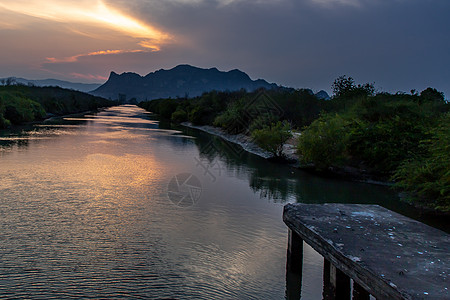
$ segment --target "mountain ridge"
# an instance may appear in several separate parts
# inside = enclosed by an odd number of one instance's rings
[[[138,101],[151,100],[161,98],[194,97],[213,90],[222,91],[233,91],[243,89],[253,91],[259,88],[273,89],[279,87],[277,84],[268,82],[262,79],[253,80],[245,73],[237,69],[226,71],[220,71],[215,67],[207,69],[200,68],[185,64],[181,64],[171,69],[159,69],[144,76],[131,72],[125,72],[121,74],[112,71],[109,78],[106,83],[91,92],[91,94],[111,99],[128,100],[134,98]]]

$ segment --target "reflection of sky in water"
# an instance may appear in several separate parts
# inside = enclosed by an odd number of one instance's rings
[[[284,296],[285,274],[286,229],[281,220],[281,207],[261,200],[249,187],[247,180],[223,176],[218,183],[212,183],[196,168],[194,159],[199,154],[192,137],[185,137],[180,131],[159,129],[157,122],[151,120],[139,109],[132,106],[106,110],[88,118],[73,118],[69,121],[80,123],[73,125],[43,124],[20,136],[29,142],[16,145],[0,156],[0,207],[2,238],[0,276],[7,279],[7,284],[0,285],[0,294],[10,298],[39,294],[45,297],[116,297],[197,298],[279,298]],[[180,172],[191,172],[201,180],[204,192],[197,206],[181,209],[173,205],[167,198],[167,185],[172,177]]]
[[[198,133],[186,137],[187,130],[160,129],[157,122],[149,119],[148,114],[133,105],[107,109],[86,118],[70,118],[63,121],[71,124],[42,124],[34,127],[30,132],[4,138],[22,138],[27,140],[7,141],[10,146],[0,146],[0,204],[1,256],[0,275],[7,283],[0,286],[0,294],[8,298],[19,298],[23,295],[39,294],[44,298],[88,297],[109,298],[132,297],[175,298],[284,299],[287,229],[282,220],[283,203],[300,201],[305,203],[375,201],[396,202],[396,197],[385,189],[366,185],[321,179],[284,166],[272,164],[260,158],[244,153],[238,155],[218,145],[212,153],[200,153],[212,137]],[[200,200],[193,207],[179,208],[170,202],[167,196],[168,183],[176,174],[190,172],[201,181],[203,191]],[[302,299],[321,299],[322,260],[310,247],[305,247]],[[206,164],[214,162],[221,166],[221,172],[214,170],[215,182],[198,164],[199,159]]]

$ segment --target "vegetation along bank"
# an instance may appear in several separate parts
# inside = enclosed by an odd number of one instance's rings
[[[161,99],[142,102],[138,105],[144,108],[176,123],[189,122],[195,126],[212,126],[220,128],[226,133],[232,135],[245,135],[275,158],[281,160],[286,157],[284,150],[287,141],[292,141],[294,135],[297,152],[302,167],[322,172],[344,173],[349,171],[376,179],[395,182],[395,187],[407,192],[407,200],[418,206],[444,213],[450,213],[450,104],[445,101],[443,93],[432,88],[428,88],[419,93],[414,90],[409,94],[399,92],[394,94],[376,91],[373,84],[356,84],[351,77],[341,76],[332,84],[333,94],[331,100],[319,99],[309,89],[295,89],[280,88],[247,92],[243,90],[235,92],[209,92],[194,98]]]
[[[55,87],[41,87],[12,84],[5,84],[0,87],[0,129],[28,122],[38,121],[54,115],[62,115],[95,110],[101,107],[116,105],[117,102],[94,96],[81,92]]]

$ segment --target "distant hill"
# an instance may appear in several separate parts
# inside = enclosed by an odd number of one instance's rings
[[[322,90],[321,90],[315,94],[316,97],[320,99],[326,100],[330,100],[330,96],[329,95],[326,91]]]
[[[27,85],[32,85],[41,87],[50,86],[55,86],[67,89],[70,89],[83,92],[89,92],[93,90],[98,88],[102,84],[94,84],[76,83],[65,81],[55,79],[33,80],[26,79],[22,78],[11,77],[9,78],[0,78],[0,82],[3,80],[12,79],[16,83]]]
[[[204,69],[187,65],[179,65],[169,70],[162,69],[151,73],[145,76],[141,76],[135,73],[124,73],[119,75],[112,71],[107,82],[90,93],[94,95],[115,100],[128,100],[135,98],[137,101],[150,100],[161,98],[192,97],[200,96],[205,92],[214,90],[221,91],[234,91],[242,89],[249,91],[253,91],[259,88],[263,88],[270,89],[279,87],[275,84],[271,84],[264,80],[253,80],[245,73],[237,69],[226,72],[220,71],[216,68]]]

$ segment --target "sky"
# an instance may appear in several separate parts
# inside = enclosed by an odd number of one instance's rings
[[[161,69],[169,69],[179,64],[189,64],[204,68],[216,67],[223,71],[239,69],[247,73],[253,79],[261,78],[288,87],[330,91],[333,80],[342,75],[352,76],[357,83],[373,82],[378,90],[391,92],[417,90],[433,87],[445,93],[447,100],[450,96],[450,0],[37,0],[0,0],[0,77],[23,77],[29,79],[53,78],[75,82],[104,83],[111,73],[134,72],[143,75]]]

